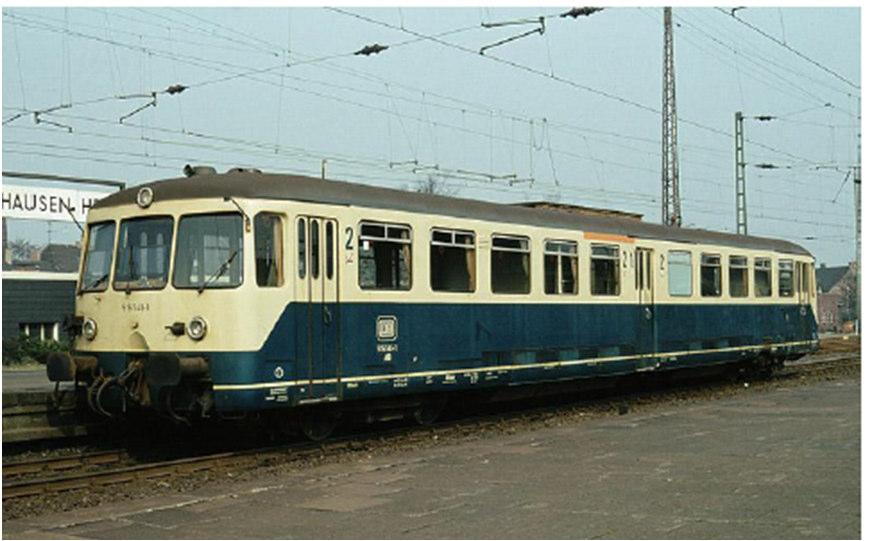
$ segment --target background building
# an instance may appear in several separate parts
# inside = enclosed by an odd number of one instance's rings
[[[852,332],[854,328],[854,321],[856,317],[856,266],[853,261],[847,266],[827,267],[824,263],[816,269],[816,277],[818,290],[819,332]]]

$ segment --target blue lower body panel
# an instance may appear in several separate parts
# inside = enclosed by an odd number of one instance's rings
[[[414,393],[423,393],[616,375],[641,371],[703,366],[752,358],[763,353],[782,357],[799,355],[814,350],[818,339],[815,318],[809,306],[785,305],[691,305],[561,304],[457,304],[347,303],[334,308],[328,325],[309,315],[320,315],[320,305],[289,304],[259,352],[213,352],[209,354],[216,409],[227,412],[284,407],[317,400],[350,400]],[[124,365],[125,354],[100,355],[101,366],[114,373]],[[394,318],[395,336],[378,336],[378,318]]]

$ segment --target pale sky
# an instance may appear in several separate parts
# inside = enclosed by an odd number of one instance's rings
[[[319,176],[323,158],[330,178],[395,187],[410,187],[434,174],[460,196],[506,202],[544,199],[644,213],[647,221],[660,222],[662,8],[612,8],[578,19],[555,17],[566,8],[306,8],[302,9],[182,8],[4,8],[3,15],[3,169],[122,180],[132,184],[179,175],[185,163],[214,165],[220,172],[236,165]],[[857,155],[857,115],[860,78],[860,11],[856,8],[745,8],[737,11],[678,7],[674,12],[683,225],[734,232],[735,223],[733,114],[776,116],[771,122],[745,121],[749,233],[796,241],[831,266],[854,258],[854,205],[851,179],[839,190]],[[478,54],[479,48],[539,28],[538,17],[546,17],[544,34],[535,33]],[[46,226],[17,224],[9,228],[45,243]],[[158,94],[156,104],[120,120],[151,101],[147,96],[175,84],[188,86],[180,95]],[[68,242],[79,234],[72,225],[53,225],[54,239]],[[352,54],[374,42],[390,48],[369,56]],[[487,29],[482,24],[523,20],[534,22]],[[70,105],[39,114],[40,124],[34,122],[33,112]]]

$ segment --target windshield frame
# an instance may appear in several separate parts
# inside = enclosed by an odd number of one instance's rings
[[[112,289],[119,292],[142,291],[159,291],[165,289],[170,281],[170,275],[172,270],[173,252],[175,242],[176,230],[176,220],[174,216],[169,214],[155,214],[157,215],[131,216],[119,219],[117,227],[114,253],[115,259],[112,274]],[[121,262],[121,257],[119,251],[121,247],[121,232],[125,223],[130,222],[152,220],[167,219],[170,221],[170,231],[168,249],[165,265],[165,279],[161,286],[143,286],[129,280],[125,281],[125,285],[119,285],[118,280],[118,266]]]
[[[79,278],[77,292],[78,294],[103,292],[108,290],[114,271],[114,258],[116,250],[118,227],[118,222],[112,219],[108,219],[87,224],[87,231],[82,258],[81,268],[79,272]],[[100,280],[97,284],[104,283],[103,287],[87,287],[85,282],[88,263],[89,263],[90,247],[94,229],[100,226],[105,226],[112,225],[112,243],[109,252],[109,256],[108,267],[105,274],[105,278]]]
[[[245,242],[244,215],[237,211],[213,211],[208,212],[191,213],[179,215],[175,235],[176,249],[172,259],[171,283],[173,288],[179,290],[195,290],[199,292],[206,290],[228,290],[237,289],[245,284],[245,269],[246,265],[245,256]],[[231,266],[236,260],[239,264],[239,282],[226,285],[222,285],[217,281],[212,281],[218,269],[213,270],[201,283],[186,285],[180,285],[177,278],[178,269],[179,245],[182,222],[187,218],[219,217],[221,216],[230,216],[239,218],[238,231],[240,240],[237,252],[231,259]],[[231,251],[222,262],[230,261]]]

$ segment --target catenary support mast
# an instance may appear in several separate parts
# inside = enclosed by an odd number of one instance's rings
[[[662,222],[666,225],[679,227],[682,223],[679,190],[679,170],[677,146],[677,119],[675,77],[673,46],[673,29],[671,7],[664,7],[664,31],[662,111]]]

